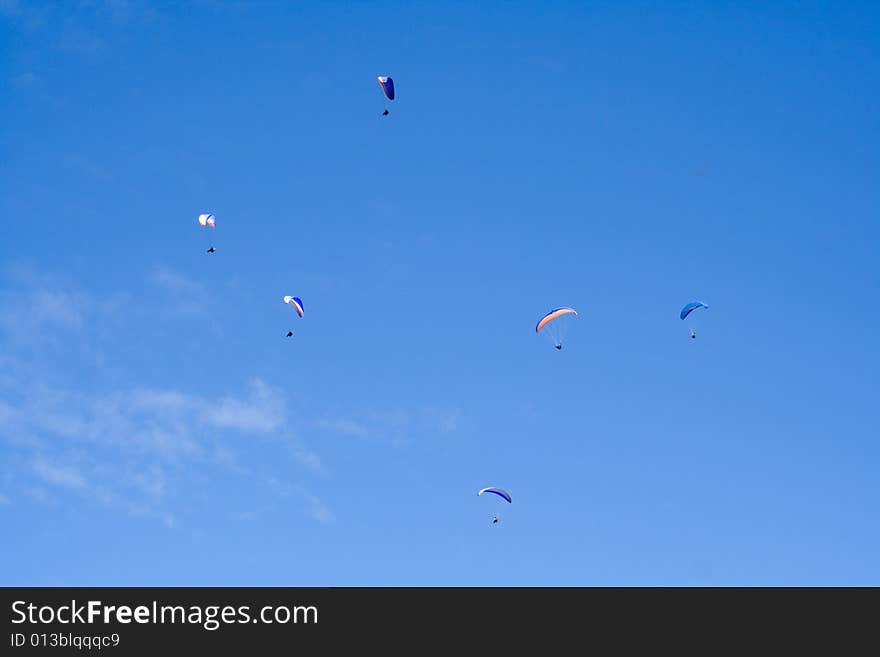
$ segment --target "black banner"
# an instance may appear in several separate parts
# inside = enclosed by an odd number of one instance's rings
[[[2,654],[204,654],[206,650],[251,654],[292,654],[302,650],[317,650],[320,655],[336,649],[380,650],[411,654],[434,653],[438,650],[467,654],[478,648],[514,649],[532,646],[539,654],[564,652],[694,650],[706,653],[722,649],[747,650],[749,654],[771,650],[791,650],[796,646],[840,652],[843,645],[876,650],[879,589],[633,588],[7,588],[2,589],[4,626]]]

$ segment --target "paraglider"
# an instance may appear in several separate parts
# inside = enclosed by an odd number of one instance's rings
[[[481,496],[485,493],[491,493],[500,497],[505,500],[509,503],[512,503],[512,499],[509,493],[502,489],[494,487],[489,487],[481,489],[477,492],[478,496]],[[492,524],[498,524],[499,520],[497,514],[493,515]]]
[[[561,350],[563,345],[563,341],[569,325],[573,318],[578,316],[577,311],[569,307],[560,307],[552,310],[545,314],[539,321],[536,326],[536,332],[545,334],[553,341],[553,345],[557,350]]]
[[[290,305],[296,312],[301,319],[304,315],[303,303],[300,298],[289,295],[285,295],[283,298],[284,303]],[[286,335],[288,338],[293,336],[294,334],[292,330],[289,330]]]
[[[708,308],[708,305],[700,301],[694,301],[686,304],[681,310],[679,315],[681,320],[685,320],[691,313],[700,308]],[[696,333],[692,326],[691,328],[690,339],[696,339]]]
[[[198,223],[203,228],[215,229],[216,224],[214,215],[209,213],[203,213],[198,216]],[[215,253],[216,250],[209,235],[209,247],[206,252],[209,253]]]
[[[377,76],[378,83],[382,89],[385,96],[389,101],[393,101],[395,98],[395,89],[393,79],[387,76]],[[390,114],[390,110],[386,107],[381,116],[386,116]]]

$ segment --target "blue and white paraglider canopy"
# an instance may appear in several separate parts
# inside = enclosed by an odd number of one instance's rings
[[[377,76],[378,83],[379,83],[386,97],[390,100],[395,100],[395,90],[394,83],[392,78],[387,76]]]
[[[502,489],[494,487],[488,487],[482,489],[478,491],[478,497],[485,493],[492,493],[504,499],[509,503],[512,503],[511,495]]]
[[[299,297],[295,297],[290,295],[283,296],[284,303],[292,306],[295,310],[299,317],[303,317],[304,313],[303,302]]]
[[[700,301],[694,301],[687,304],[681,309],[680,314],[680,319],[684,320],[690,313],[697,309],[702,308],[708,308],[708,305]]]

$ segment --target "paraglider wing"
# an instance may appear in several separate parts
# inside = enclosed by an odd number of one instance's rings
[[[378,76],[377,79],[384,92],[386,96],[389,100],[394,100],[395,96],[395,92],[394,83],[392,78],[385,76]]]
[[[215,218],[213,214],[205,213],[207,214],[200,214],[198,218],[198,222],[202,227],[209,226],[212,228],[215,228]]]
[[[492,493],[501,497],[509,503],[513,503],[510,494],[503,490],[499,488],[492,487],[488,487],[480,490],[477,494],[480,496],[485,493]]]
[[[568,314],[573,314],[577,317],[577,313],[573,308],[567,307],[561,307],[552,310],[540,319],[536,327],[536,332],[540,332],[547,324],[558,318]]]
[[[296,311],[299,317],[303,317],[304,313],[303,304],[301,299],[297,297],[286,295],[283,299],[285,303],[291,305]]]
[[[681,309],[680,314],[680,319],[684,320],[690,313],[699,308],[708,308],[708,306],[702,302],[698,301],[694,301],[687,304]]]

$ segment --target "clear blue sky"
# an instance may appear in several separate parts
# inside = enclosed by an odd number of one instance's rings
[[[0,583],[13,585],[880,585],[880,393],[880,259],[880,9],[876,3],[634,2],[390,3],[330,2],[51,3],[0,1]],[[581,311],[562,353],[533,332],[538,317],[559,304]],[[393,75],[399,93],[387,118],[376,75]],[[201,211],[218,217],[213,256],[195,221]],[[510,490],[514,504],[475,495],[488,484]],[[301,321],[280,301],[286,293],[302,297],[307,314]],[[695,297],[711,305],[683,323],[677,311]]]

